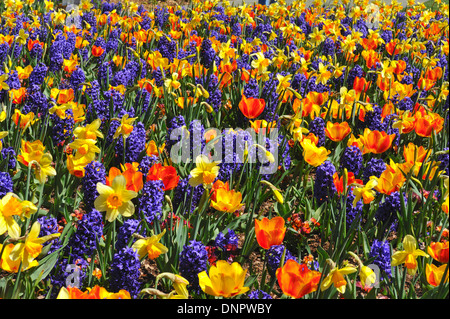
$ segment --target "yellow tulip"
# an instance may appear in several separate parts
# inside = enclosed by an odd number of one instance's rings
[[[323,147],[318,147],[309,139],[303,139],[300,144],[303,148],[303,156],[306,162],[311,165],[315,167],[316,167],[322,164],[328,157],[328,155],[332,152]]]
[[[249,287],[244,287],[245,277],[247,270],[243,270],[240,264],[234,261],[231,265],[226,261],[220,260],[217,261],[215,266],[211,266],[209,270],[209,277],[206,271],[204,271],[198,274],[199,284],[202,290],[206,293],[213,296],[220,296],[228,298],[245,293],[249,290]]]

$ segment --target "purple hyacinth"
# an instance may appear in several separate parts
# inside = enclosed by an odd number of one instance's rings
[[[7,172],[0,172],[0,199],[4,197],[7,193],[12,192],[13,192],[13,183],[10,174]]]
[[[252,290],[248,295],[249,299],[273,299],[272,296],[265,292],[261,290]]]
[[[41,237],[53,234],[58,233],[58,229],[59,229],[57,220],[55,217],[49,216],[42,216],[37,219],[39,223],[41,228],[40,229],[39,237]],[[47,255],[52,253],[60,248],[62,244],[59,237],[54,239],[43,243],[44,248],[45,247],[51,244],[50,250],[48,251]]]
[[[345,150],[341,158],[340,163],[340,168],[341,170],[346,169],[350,172],[353,172],[356,177],[359,173],[362,167],[363,161],[362,153],[360,149],[356,146],[350,146],[345,149]]]
[[[59,146],[63,145],[68,138],[72,136],[73,129],[75,124],[72,109],[65,110],[65,117],[63,118],[59,117],[56,113],[51,115],[52,123],[53,121],[52,130],[52,139],[55,146]]]
[[[103,218],[101,213],[95,209],[92,209],[91,211],[83,215],[82,219],[77,222],[76,231],[71,237],[68,244],[65,249],[67,253],[71,256],[73,260],[80,258],[84,258],[85,259],[90,258],[97,247],[97,243],[103,235]]]
[[[274,245],[268,249],[266,254],[267,258],[267,263],[269,272],[271,276],[275,276],[276,271],[278,268],[283,266],[287,261],[288,260],[293,260],[298,261],[296,257],[286,248],[286,251],[283,265],[281,265],[281,259],[286,246],[283,245]]]
[[[184,245],[179,257],[179,269],[180,275],[187,279],[190,283],[188,287],[189,290],[198,294],[201,293],[201,288],[200,290],[199,283],[198,274],[203,271],[207,271],[208,259],[208,254],[205,246],[199,241],[191,240],[188,245]]]
[[[319,205],[327,201],[332,198],[336,191],[336,189],[333,180],[333,176],[336,171],[335,166],[330,161],[326,161],[317,167],[316,174],[316,178],[314,184],[314,196],[317,201]]]
[[[398,219],[397,215],[401,210],[401,202],[402,200],[399,192],[393,192],[393,193],[385,197],[384,201],[380,204],[375,214],[375,220],[382,224],[389,223],[387,226],[395,228]],[[403,201],[405,202],[407,201],[404,196]]]
[[[144,228],[139,226],[140,222],[139,220],[130,218],[124,221],[122,226],[120,226],[120,227],[117,234],[117,239],[115,247],[118,250],[120,250],[126,247],[127,247],[128,243],[132,237],[133,233],[138,233]],[[136,241],[136,239],[133,239],[132,242]]]
[[[160,219],[162,215],[162,209],[164,198],[164,183],[160,180],[151,180],[144,183],[142,191],[142,195],[139,199],[138,211],[143,214],[148,224],[152,223],[156,220]]]
[[[176,212],[181,208],[181,213],[192,213],[199,203],[204,190],[203,186],[199,185],[195,187],[190,186],[188,183],[189,177],[180,179],[178,184],[174,190],[174,196],[172,201],[174,212]]]
[[[391,278],[392,274],[391,267],[391,254],[390,245],[388,241],[380,241],[375,239],[372,244],[370,253],[369,254],[369,258],[375,258],[372,263],[375,264],[380,268],[381,272],[381,279],[386,279]]]
[[[106,184],[106,170],[102,163],[97,161],[93,161],[85,166],[85,174],[82,178],[81,182],[84,201],[84,205],[88,210],[93,208],[95,199],[100,195],[97,191],[97,183]]]
[[[8,164],[6,166],[7,169],[12,169],[13,171],[16,167],[16,161],[17,163],[16,157],[16,153],[13,147],[6,147],[1,150],[1,156],[2,160],[8,160]]]
[[[371,158],[367,163],[364,169],[363,170],[363,182],[366,183],[369,181],[371,176],[375,176],[378,178],[380,177],[382,173],[386,170],[386,163],[381,159],[375,158]]]
[[[318,142],[317,146],[319,147],[324,146],[326,138],[325,131],[325,125],[326,127],[324,120],[320,117],[315,117],[309,124],[308,128],[310,133],[312,133],[318,138]]]
[[[140,273],[140,262],[139,257],[136,250],[132,248],[123,248],[114,254],[110,267],[110,288],[112,292],[117,292],[123,289],[129,292],[132,298],[136,298],[140,291],[141,287],[141,282],[139,281]]]

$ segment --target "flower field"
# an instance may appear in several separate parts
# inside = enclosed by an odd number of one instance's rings
[[[449,5],[439,0],[426,6],[411,0],[405,5],[366,0],[326,2],[279,1],[267,6],[256,4],[232,4],[227,1],[194,0],[183,6],[142,5],[129,1],[1,0],[0,5],[0,299],[393,299],[449,299],[449,101],[448,97]]]

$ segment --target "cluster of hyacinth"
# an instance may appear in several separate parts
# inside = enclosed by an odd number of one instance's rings
[[[391,238],[413,233],[419,250],[439,241],[448,252],[449,99],[448,82],[449,28],[446,1],[401,4],[362,0],[329,3],[280,0],[267,6],[258,4],[231,4],[227,1],[194,0],[188,5],[145,5],[131,1],[79,0],[73,10],[62,0],[0,0],[0,253],[2,284],[0,299],[14,296],[55,298],[66,288],[92,289],[96,284],[115,294],[125,289],[132,298],[148,298],[142,289],[157,298],[173,297],[173,293],[151,290],[158,274],[172,272],[188,280],[187,290],[192,298],[205,298],[205,293],[224,297],[226,289],[213,292],[216,278],[237,278],[236,274],[206,277],[224,269],[222,261],[232,265],[233,272],[260,256],[274,287],[259,282],[261,273],[246,273],[245,287],[232,287],[252,300],[299,296],[285,286],[297,287],[307,275],[323,274],[320,282],[305,285],[319,296],[338,298],[353,296],[362,271],[347,275],[348,284],[327,292],[328,272],[336,274],[349,262],[347,252],[349,248],[382,271],[383,292],[398,297],[394,283],[395,253],[414,246]],[[432,290],[442,278],[442,256],[428,252],[428,259],[403,264],[423,294],[439,294],[443,289]],[[301,227],[271,230],[255,222],[270,216],[289,222],[294,216]],[[300,277],[292,269],[305,264]],[[170,288],[165,278],[157,287]],[[38,240],[33,230],[39,225]]]

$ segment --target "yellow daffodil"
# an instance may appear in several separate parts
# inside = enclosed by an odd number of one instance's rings
[[[96,137],[102,138],[104,137],[102,132],[99,131],[100,126],[101,124],[101,120],[99,119],[95,119],[92,123],[88,124],[84,127],[77,127],[73,132],[74,136],[78,139],[88,139],[95,140],[98,138]]]
[[[97,183],[97,190],[99,195],[94,202],[95,209],[102,212],[106,211],[106,220],[113,222],[117,218],[119,214],[125,217],[129,217],[133,215],[135,211],[135,206],[131,200],[137,196],[137,193],[126,188],[127,181],[123,175],[119,175],[114,178],[111,187],[101,183]]]
[[[321,288],[323,291],[329,288],[333,284],[338,291],[343,294],[345,293],[347,281],[345,280],[344,275],[355,273],[358,269],[353,266],[345,266],[342,268],[337,268],[335,264],[331,259],[327,259],[327,263],[332,267],[329,273],[326,278],[322,281]]]
[[[196,167],[190,171],[191,178],[189,180],[189,184],[193,187],[197,186],[201,184],[207,187],[207,186],[212,184],[218,175],[220,169],[217,162],[211,161],[204,155],[199,155],[196,159]]]
[[[247,292],[250,287],[244,287],[244,281],[247,270],[243,270],[240,264],[234,261],[231,265],[226,261],[220,260],[217,261],[215,266],[211,266],[209,270],[209,277],[206,271],[204,271],[198,274],[200,288],[209,295],[216,296],[221,296],[225,298],[229,298]]]
[[[7,193],[0,201],[0,236],[7,232],[11,238],[16,238],[20,237],[21,230],[19,225],[14,217],[17,216],[21,218],[28,217],[33,213],[37,211],[35,205],[28,201],[24,201],[20,200],[16,194],[12,193]]]
[[[165,228],[160,234],[145,238],[141,238],[136,241],[132,246],[133,249],[136,249],[140,259],[144,258],[147,255],[149,259],[153,260],[160,256],[160,255],[168,252],[168,248],[163,245],[159,242],[167,230]]]
[[[360,187],[356,186],[353,191],[353,193],[355,196],[353,203],[353,205],[355,208],[358,202],[362,197],[364,204],[368,204],[375,199],[375,191],[372,189],[374,188],[378,185],[378,181],[376,177],[374,176],[370,178],[370,180],[362,187]]]
[[[48,235],[42,237],[38,237],[40,232],[41,226],[39,222],[34,222],[30,230],[23,243],[20,242],[16,244],[10,253],[10,257],[12,261],[21,260],[23,269],[28,269],[33,265],[35,260],[41,252],[43,247],[42,244],[48,241],[59,237],[61,233],[56,233]]]
[[[407,269],[407,273],[410,275],[415,275],[418,266],[416,258],[420,256],[424,257],[428,257],[430,256],[420,249],[416,249],[417,243],[415,238],[410,235],[406,235],[403,240],[403,250],[395,252],[392,256],[392,260],[391,265],[394,267],[404,263]]]
[[[350,255],[354,258],[355,258],[359,265],[360,271],[359,273],[361,285],[363,289],[370,288],[374,285],[377,279],[375,272],[369,267],[364,265],[359,257],[355,253],[351,252],[349,252]]]
[[[101,152],[99,151],[101,151],[99,147],[95,145],[98,141],[91,139],[75,139],[73,142],[68,145],[70,148],[77,151],[75,157],[77,159],[84,157],[89,162],[95,159],[96,154]]]
[[[133,118],[129,118],[129,114],[125,114],[120,121],[121,123],[119,127],[117,128],[115,133],[113,137],[115,139],[119,137],[122,133],[123,138],[126,139],[130,135],[134,128],[132,124],[137,118],[138,117]]]

